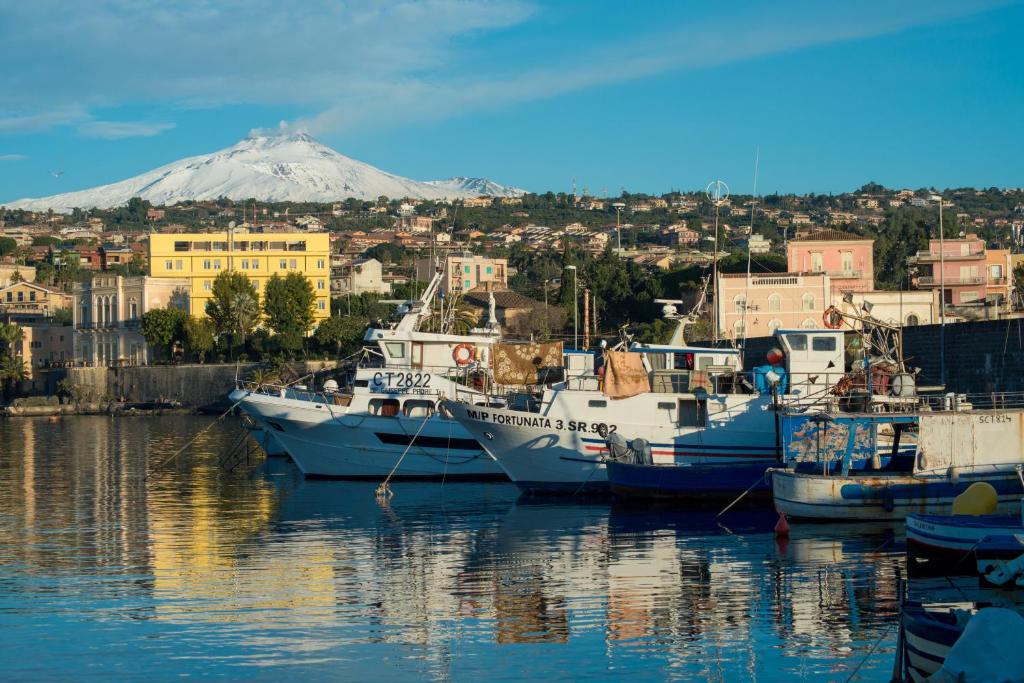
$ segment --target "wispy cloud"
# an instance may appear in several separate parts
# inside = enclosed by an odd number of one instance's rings
[[[79,133],[86,137],[113,140],[141,137],[153,137],[174,128],[176,124],[169,122],[143,122],[121,121],[105,121],[99,120],[86,122],[78,126]]]
[[[65,104],[55,106],[39,112],[13,111],[0,111],[0,133],[28,133],[46,130],[54,127],[75,124],[88,118],[86,111],[82,106]]]
[[[25,160],[29,158],[27,155],[14,153],[10,153],[8,154],[0,154],[0,162],[11,161],[18,161]]]
[[[340,129],[379,128],[491,110],[611,84],[898,32],[915,26],[941,22],[1010,4],[1013,0],[862,0],[855,4],[799,0],[751,9],[708,5],[665,22],[650,21],[652,29],[634,38],[601,39],[568,46],[559,31],[542,31],[530,48],[500,41],[500,31],[544,16],[544,7],[529,0],[309,0],[295,5],[271,0],[182,0],[172,6],[134,0],[102,0],[70,5],[60,0],[0,4],[0,63],[17,67],[0,70],[0,101],[17,99],[25,109],[0,116],[0,133],[73,125],[84,135],[113,139],[157,134],[171,125],[91,120],[98,109],[128,104],[185,107],[255,104],[301,108],[315,113],[292,124],[319,133]]]

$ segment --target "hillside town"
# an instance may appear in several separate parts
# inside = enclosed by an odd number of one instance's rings
[[[308,205],[221,201],[155,206],[135,198],[122,208],[62,213],[0,210],[0,309],[4,324],[21,330],[9,347],[13,362],[6,365],[7,388],[15,393],[54,392],[52,368],[227,360],[239,353],[248,358],[356,350],[363,327],[390,314],[380,300],[412,297],[431,276],[435,262],[445,263],[442,296],[456,297],[478,321],[493,295],[505,331],[526,338],[578,339],[582,306],[587,312],[586,340],[613,337],[624,324],[652,342],[665,335],[654,297],[677,298],[692,306],[703,289],[711,290],[701,333],[736,341],[785,329],[820,327],[822,312],[833,305],[847,313],[868,310],[877,318],[903,327],[1015,316],[1020,307],[1016,286],[1024,221],[1024,190],[1007,190],[897,191],[870,184],[853,193],[838,195],[735,196],[714,204],[701,192],[599,198],[583,193],[468,198],[449,202],[385,198]],[[241,272],[262,300],[270,279],[291,274],[309,282],[311,316],[298,332],[308,340],[285,347],[251,341],[273,333],[260,311],[253,313],[252,336],[243,350],[227,343],[228,330],[195,323],[205,341],[189,340],[183,326],[158,342],[141,324],[149,312],[176,307],[195,322],[206,319],[218,275]],[[621,306],[597,271],[601,262],[634,280]],[[567,267],[576,265],[578,282],[566,278]],[[312,343],[323,326],[323,345]]]

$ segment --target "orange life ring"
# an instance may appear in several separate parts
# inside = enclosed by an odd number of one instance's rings
[[[843,321],[843,314],[834,306],[830,306],[823,312],[823,322],[826,328],[831,329],[837,329],[841,328]]]
[[[472,344],[468,343],[461,343],[454,347],[452,354],[453,360],[460,368],[468,365],[472,362],[474,355],[474,348]]]

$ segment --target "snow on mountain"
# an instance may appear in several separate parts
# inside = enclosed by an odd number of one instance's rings
[[[484,178],[471,178],[458,176],[445,180],[426,181],[429,185],[466,196],[518,197],[525,194],[525,190],[509,186],[499,184]]]
[[[6,204],[8,208],[42,211],[70,212],[74,208],[108,208],[120,205],[137,196],[156,205],[169,205],[189,200],[211,200],[223,197],[235,200],[254,198],[264,201],[329,202],[352,197],[371,201],[382,195],[390,198],[453,199],[482,195],[515,196],[523,192],[480,178],[454,178],[443,181],[421,182],[395,175],[343,155],[317,141],[305,133],[252,136],[224,150],[183,159],[123,181],[84,190],[35,199],[22,199]]]

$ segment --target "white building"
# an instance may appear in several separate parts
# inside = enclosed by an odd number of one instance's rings
[[[185,278],[159,278],[144,276],[127,277],[103,274],[98,275],[88,282],[76,284],[74,292],[74,353],[76,361],[92,365],[106,365],[123,364],[139,365],[148,364],[152,359],[152,354],[140,331],[142,314],[150,310],[174,306],[188,313],[190,281]]]
[[[353,294],[374,293],[387,295],[391,293],[391,283],[383,280],[382,264],[376,259],[370,258],[357,260],[349,264],[342,264],[333,268],[331,283],[332,294],[341,295]]]

